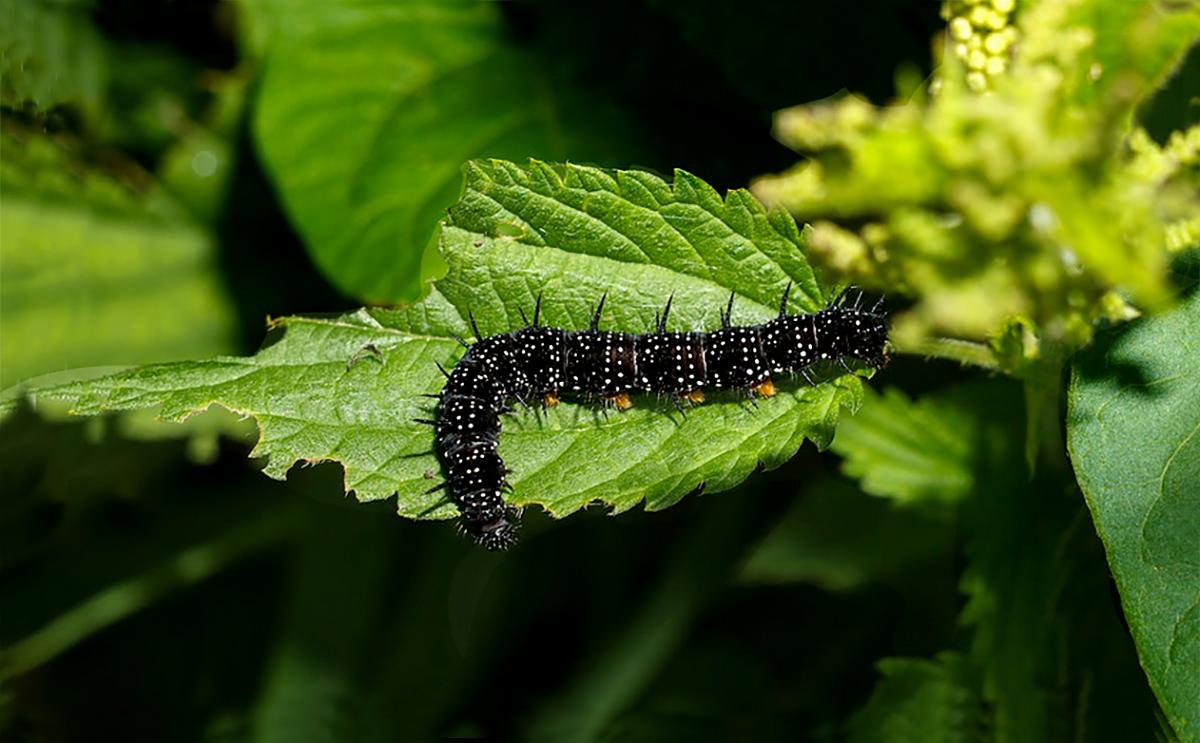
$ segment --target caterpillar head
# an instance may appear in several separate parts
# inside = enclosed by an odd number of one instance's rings
[[[841,355],[853,357],[876,369],[884,368],[888,360],[888,325],[886,316],[867,311],[844,309],[839,308],[828,312],[836,312],[840,315],[835,323],[839,337],[836,344]]]
[[[491,551],[495,551],[507,549],[516,543],[519,527],[519,517],[515,510],[505,506],[500,489],[485,489],[463,495],[458,502],[462,515],[458,524],[459,532],[469,536],[478,544]]]
[[[847,356],[855,358],[875,369],[882,369],[888,361],[888,323],[881,298],[869,309],[862,308],[864,294],[855,287],[847,287],[823,310],[817,314],[817,326],[825,335],[829,335],[832,348],[829,356],[843,357]]]
[[[489,523],[480,525],[473,525],[470,531],[476,543],[490,551],[503,551],[515,545],[518,539],[519,523],[511,512],[506,512],[503,516]]]

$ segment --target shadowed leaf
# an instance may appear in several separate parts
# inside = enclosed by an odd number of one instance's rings
[[[1123,332],[1107,336],[1079,358],[1073,369],[1067,430],[1071,458],[1117,584],[1127,620],[1149,681],[1175,731],[1184,741],[1200,741],[1200,519],[1200,347],[1200,293],[1195,293],[1170,313],[1140,321]]]
[[[598,97],[556,80],[553,65],[530,55],[508,36],[498,3],[436,0],[322,3],[289,0],[249,4],[266,37],[265,73],[253,123],[259,146],[287,209],[320,269],[343,293],[370,301],[415,300],[423,291],[422,261],[438,221],[460,185],[459,164],[474,157],[540,158],[614,164],[637,159],[637,148],[622,117],[608,110]]]

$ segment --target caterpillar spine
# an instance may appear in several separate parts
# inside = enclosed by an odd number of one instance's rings
[[[671,299],[658,318],[654,332],[642,334],[599,330],[599,323],[605,300],[602,296],[587,330],[571,331],[540,325],[540,296],[531,322],[517,331],[482,337],[474,326],[476,339],[450,373],[440,396],[435,420],[435,450],[446,474],[443,486],[461,513],[461,529],[488,550],[504,550],[516,542],[519,526],[516,512],[503,498],[509,472],[498,453],[501,414],[509,411],[510,400],[557,400],[559,394],[598,397],[621,410],[629,406],[630,393],[652,393],[669,396],[681,408],[683,401],[699,402],[704,388],[747,390],[748,394],[774,395],[773,375],[799,374],[813,384],[808,368],[821,361],[835,361],[848,370],[847,357],[879,369],[887,362],[887,317],[880,311],[882,300],[869,310],[861,308],[861,292],[850,303],[847,290],[817,313],[791,315],[786,312],[789,284],[775,319],[758,325],[732,326],[733,294],[721,316],[722,328],[709,332],[666,332]]]

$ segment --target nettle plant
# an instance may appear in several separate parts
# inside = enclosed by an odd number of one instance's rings
[[[794,169],[721,196],[697,176],[678,170],[671,181],[643,171],[490,159],[468,161],[461,192],[439,228],[435,255],[407,256],[403,272],[338,259],[380,238],[379,225],[325,194],[342,173],[289,170],[299,151],[331,128],[328,110],[306,118],[284,94],[268,98],[257,112],[263,154],[294,220],[335,282],[365,298],[404,297],[421,261],[442,271],[417,301],[330,316],[273,318],[269,342],[254,356],[159,364],[62,384],[31,382],[21,394],[42,406],[61,400],[76,416],[152,408],[166,421],[182,421],[215,405],[256,421],[265,475],[282,480],[297,462],[340,463],[346,491],[362,502],[393,498],[403,518],[448,519],[459,511],[435,486],[442,472],[427,419],[465,338],[511,332],[540,301],[540,321],[556,328],[587,329],[602,295],[606,328],[643,334],[670,296],[673,330],[715,330],[732,293],[734,325],[771,321],[788,284],[794,312],[818,312],[846,284],[890,297],[894,353],[978,367],[978,379],[912,399],[863,369],[785,385],[755,403],[718,399],[674,416],[669,405],[641,404],[605,415],[569,400],[545,411],[516,410],[498,442],[512,469],[506,503],[564,517],[597,502],[612,511],[665,509],[696,490],[719,492],[790,459],[806,440],[842,455],[844,472],[893,506],[960,521],[964,536],[962,642],[932,657],[885,659],[877,692],[852,721],[851,733],[866,741],[937,728],[949,739],[1044,740],[1049,730],[1087,737],[1080,721],[1120,695],[1105,634],[1086,629],[1103,606],[1106,579],[1091,558],[1092,528],[1099,534],[1137,653],[1168,727],[1183,740],[1200,739],[1200,295],[1185,289],[1200,239],[1200,125],[1152,138],[1137,122],[1200,33],[1200,14],[1191,2],[958,1],[947,3],[938,72],[930,82],[901,79],[901,100],[881,108],[849,95],[779,112],[776,135],[804,157]],[[747,571],[767,577],[788,568],[791,522],[781,524],[749,561]],[[272,66],[263,96],[286,89],[299,64]],[[355,186],[372,214],[388,209],[368,173]],[[275,53],[302,49],[303,31],[283,29]],[[470,37],[438,54],[468,54]],[[1081,499],[1092,521],[1080,524]]]

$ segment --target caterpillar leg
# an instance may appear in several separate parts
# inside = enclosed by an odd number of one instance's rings
[[[456,524],[455,529],[459,535],[471,538],[479,545],[490,551],[503,551],[516,544],[519,531],[519,522],[505,521],[495,524],[482,525],[475,524],[464,518],[460,518]]]
[[[688,406],[685,406],[683,402],[687,398],[676,395],[669,395],[668,398],[676,409],[684,419],[686,419]]]
[[[762,397],[767,398],[775,396],[777,391],[771,379],[767,378],[766,380],[751,388],[752,392],[757,394]]]
[[[622,412],[633,407],[633,403],[628,393],[623,392],[610,396],[604,398],[607,404]]]

